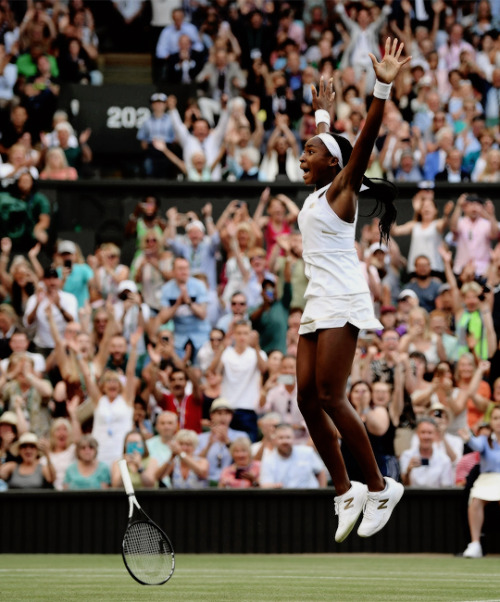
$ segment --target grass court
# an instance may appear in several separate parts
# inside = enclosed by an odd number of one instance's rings
[[[176,570],[171,580],[162,586],[141,586],[130,577],[123,564],[121,556],[97,555],[0,555],[0,599],[13,602],[24,601],[119,601],[123,602],[164,600],[181,601],[275,602],[335,601],[404,602],[408,601],[443,602],[500,602],[500,557],[492,556],[476,560],[437,555],[180,555],[176,556]]]

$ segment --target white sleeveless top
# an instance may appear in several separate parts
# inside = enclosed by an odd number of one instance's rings
[[[303,239],[303,258],[305,265],[305,274],[309,281],[305,294],[305,299],[311,299],[317,297],[330,297],[349,294],[369,293],[368,285],[362,271],[359,259],[354,245],[357,215],[353,223],[347,222],[338,217],[329,204],[326,198],[326,193],[331,183],[308,196],[298,217],[298,223]]]
[[[106,463],[110,468],[114,461],[120,459],[123,454],[123,446],[126,434],[132,429],[133,423],[133,407],[128,405],[123,397],[120,395],[111,403],[107,396],[102,396],[99,400],[94,413],[94,418],[92,434],[99,443],[97,459]]]
[[[443,241],[443,237],[437,228],[437,222],[433,221],[424,229],[419,221],[414,225],[411,240],[408,256],[408,263],[407,270],[409,274],[415,270],[415,258],[421,255],[425,255],[429,259],[432,270],[442,272],[444,271],[444,265],[438,250]]]

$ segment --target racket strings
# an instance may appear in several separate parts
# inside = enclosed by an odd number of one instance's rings
[[[123,545],[123,554],[130,571],[141,581],[148,584],[157,584],[162,583],[168,579],[173,568],[173,550],[159,529],[147,522],[139,522],[129,526],[125,534]]]

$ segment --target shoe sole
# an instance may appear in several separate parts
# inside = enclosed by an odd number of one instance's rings
[[[391,501],[393,503],[390,514],[385,522],[374,531],[369,534],[364,534],[360,533],[358,528],[358,536],[363,538],[367,538],[372,536],[377,533],[385,527],[387,523],[390,519],[395,508],[401,499],[404,493],[404,486],[398,483],[395,483],[401,487],[397,487],[399,488],[399,494],[395,502]]]

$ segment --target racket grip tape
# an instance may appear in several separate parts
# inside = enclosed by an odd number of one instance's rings
[[[125,489],[125,490],[128,495],[134,495],[134,490],[128,469],[126,459],[122,459],[118,462],[123,484]]]

